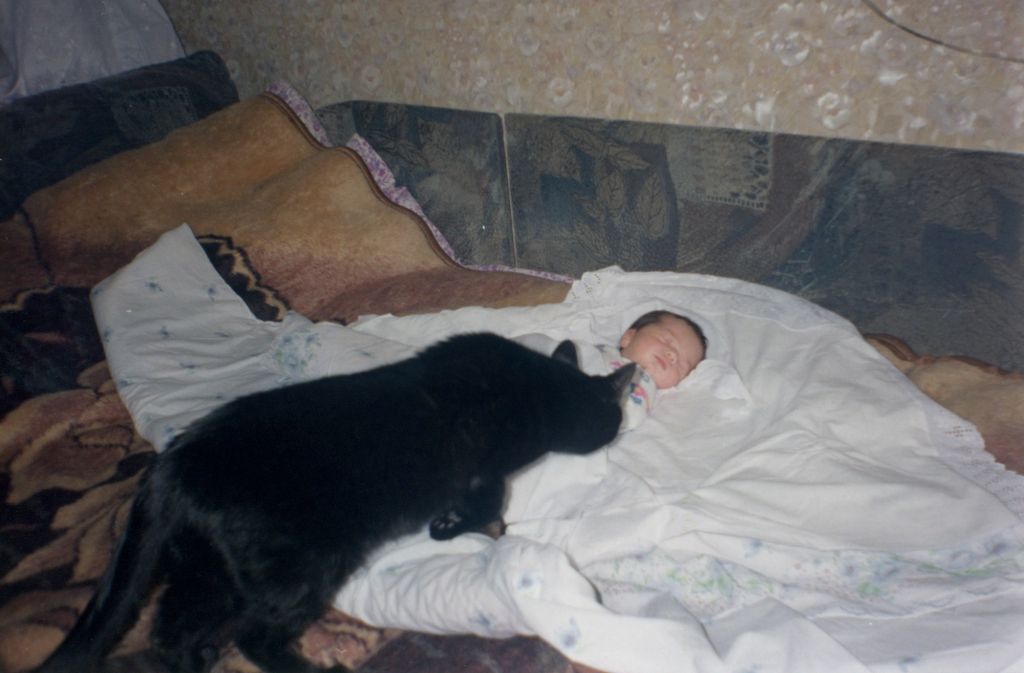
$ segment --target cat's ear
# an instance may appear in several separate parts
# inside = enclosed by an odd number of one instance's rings
[[[552,358],[569,364],[577,368],[579,367],[578,360],[577,350],[573,342],[569,340],[563,340],[556,348],[552,354]]]
[[[607,377],[611,381],[614,388],[620,395],[627,391],[637,371],[637,365],[634,363],[629,363],[616,370]]]

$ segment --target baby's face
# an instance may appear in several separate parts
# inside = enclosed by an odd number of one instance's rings
[[[664,316],[657,322],[638,329],[628,329],[620,340],[620,350],[623,356],[636,363],[650,375],[659,389],[670,388],[677,384],[691,372],[704,357],[704,349],[696,332],[686,323],[676,318]]]

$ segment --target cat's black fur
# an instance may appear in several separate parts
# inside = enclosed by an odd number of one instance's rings
[[[551,358],[494,335],[476,334],[454,337],[402,362],[357,374],[325,378],[243,397],[218,409],[183,432],[155,461],[141,482],[123,537],[89,604],[63,643],[39,670],[48,673],[86,673],[92,670],[133,623],[151,588],[166,579],[152,634],[153,644],[173,672],[202,671],[214,664],[219,644],[231,638],[249,659],[271,673],[318,671],[292,650],[295,639],[324,612],[345,580],[379,544],[428,524],[433,538],[448,539],[500,517],[506,477],[551,450],[586,455],[614,439],[621,421],[620,399],[632,373],[631,366],[606,377],[590,377],[577,370],[575,347],[565,341]]]

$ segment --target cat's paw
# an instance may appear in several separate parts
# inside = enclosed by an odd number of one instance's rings
[[[505,531],[505,523],[502,518],[498,518],[479,528],[479,532],[495,540],[504,535]]]
[[[452,509],[431,521],[429,528],[431,538],[437,540],[449,540],[459,535],[467,529],[465,520],[458,510]]]

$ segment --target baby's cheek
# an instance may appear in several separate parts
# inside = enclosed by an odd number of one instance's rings
[[[676,377],[677,375],[672,369],[657,371],[652,377],[658,389],[673,387],[677,381]]]

